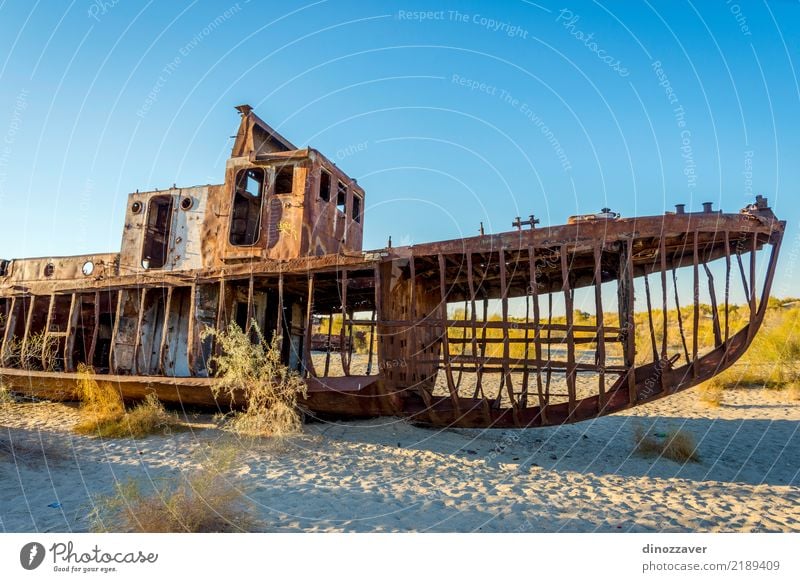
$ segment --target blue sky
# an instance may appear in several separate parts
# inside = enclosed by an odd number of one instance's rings
[[[126,0],[43,2],[0,0],[0,256],[5,258],[118,250],[126,195],[134,190],[220,182],[239,117],[232,107],[246,102],[296,144],[316,146],[358,180],[367,191],[365,247],[382,247],[390,233],[396,245],[476,234],[482,220],[488,232],[507,231],[514,216],[536,214],[544,224],[561,224],[571,215],[609,207],[625,215],[658,214],[680,202],[698,210],[705,201],[735,212],[761,192],[790,226],[775,293],[798,296],[797,284],[800,127],[799,49],[800,3],[794,1],[620,2],[370,2],[138,2]]]

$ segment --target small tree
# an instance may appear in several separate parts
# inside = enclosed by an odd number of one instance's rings
[[[234,405],[243,405],[243,412],[234,414],[229,426],[234,433],[255,436],[283,436],[298,433],[302,428],[302,419],[298,403],[299,398],[307,396],[307,386],[298,373],[285,366],[281,359],[280,336],[275,334],[269,344],[258,326],[253,320],[251,332],[246,333],[233,321],[224,331],[207,328],[202,333],[202,338],[214,337],[221,352],[211,357],[209,363],[215,368],[215,380],[212,387],[216,399],[222,396],[230,399]]]

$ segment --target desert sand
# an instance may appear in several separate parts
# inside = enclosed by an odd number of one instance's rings
[[[218,429],[211,416],[191,416],[191,430],[164,436],[109,440],[76,435],[70,431],[78,416],[76,406],[54,403],[18,403],[0,409],[0,532],[78,532],[90,529],[89,513],[97,496],[109,494],[117,480],[135,479],[145,488],[180,476],[198,464],[209,447],[232,442],[239,446],[231,478],[250,500],[258,531],[301,532],[357,531],[362,532],[800,532],[800,403],[777,391],[741,388],[726,391],[723,406],[714,409],[700,401],[694,389],[621,415],[556,428],[521,430],[439,430],[417,427],[394,417],[352,422],[314,422],[306,425],[305,434],[280,441],[237,442],[234,436]],[[696,438],[701,462],[681,464],[664,458],[646,458],[634,453],[634,434],[638,427],[652,434],[680,428]]]

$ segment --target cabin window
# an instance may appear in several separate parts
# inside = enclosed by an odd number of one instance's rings
[[[347,187],[347,186],[339,180],[338,184],[337,195],[337,210],[343,214],[346,214]]]
[[[145,268],[152,269],[162,268],[166,263],[169,245],[172,217],[173,199],[170,195],[153,196],[149,203],[142,257],[142,264]]]
[[[239,172],[236,181],[231,217],[230,238],[230,243],[235,246],[253,246],[260,238],[262,206],[264,195],[264,170],[260,168],[251,168]]]
[[[361,212],[362,200],[360,196],[354,195],[353,199],[352,214],[353,219],[357,222],[361,223]]]
[[[331,174],[325,170],[321,170],[320,179],[320,183],[319,196],[324,202],[329,202],[330,198],[331,178]]]
[[[278,168],[276,172],[275,189],[275,194],[293,194],[294,167],[290,165]]]

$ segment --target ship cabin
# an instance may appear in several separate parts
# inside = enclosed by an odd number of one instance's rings
[[[361,252],[366,192],[356,182],[316,149],[296,147],[245,105],[237,108],[242,117],[222,184],[133,192],[128,198],[119,253],[0,261],[0,333],[2,368],[74,373],[80,364],[89,364],[99,373],[146,376],[199,377],[208,376],[207,361],[213,349],[213,340],[203,338],[204,327],[222,328],[232,321],[247,330],[255,323],[268,341],[277,330],[282,330],[284,360],[295,369],[305,371],[304,360],[310,358],[311,326],[326,318],[330,329],[331,312],[342,313],[341,265],[353,264],[365,269],[366,280],[359,284],[359,271],[349,274],[350,304],[374,310],[374,269]],[[329,338],[328,348],[338,340]]]

